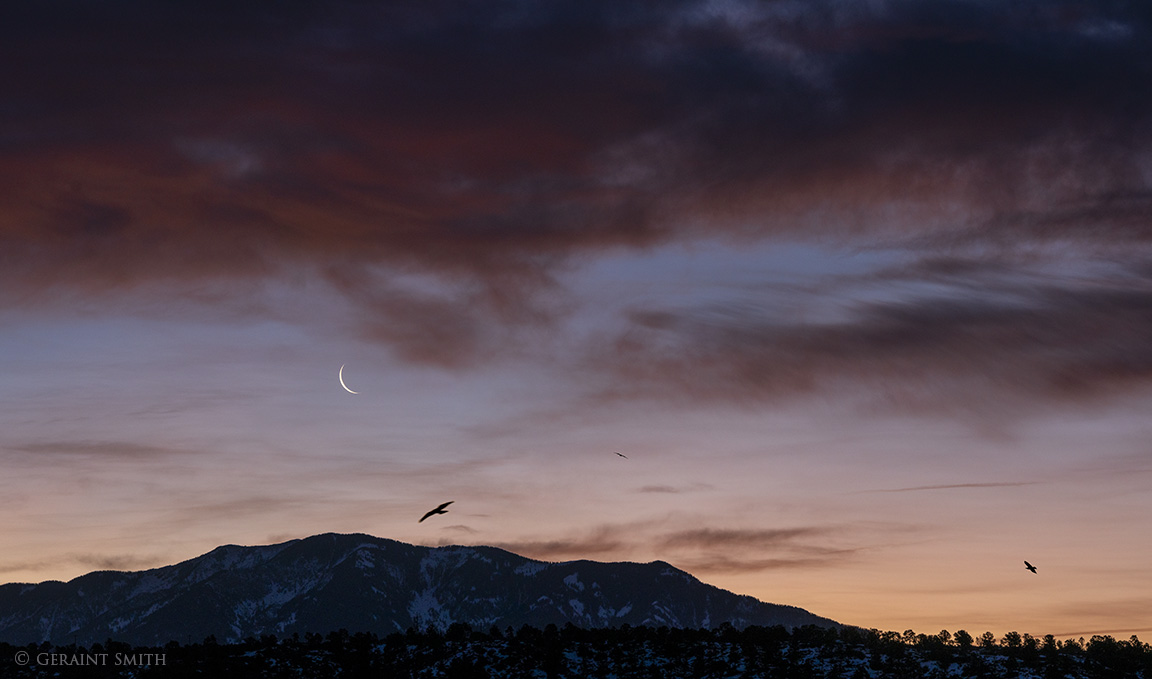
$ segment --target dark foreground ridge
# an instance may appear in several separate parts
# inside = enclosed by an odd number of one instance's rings
[[[252,637],[327,634],[337,628],[383,636],[412,628],[445,630],[454,623],[465,623],[477,629],[574,624],[586,628],[646,625],[704,629],[728,625],[838,626],[835,622],[794,607],[766,603],[708,585],[666,563],[539,562],[493,547],[423,547],[361,534],[324,534],[274,545],[253,547],[225,546],[176,565],[140,572],[99,571],[66,582],[0,585],[0,641],[15,643],[91,644],[109,639],[132,644],[161,646],[173,640],[184,644],[212,636],[226,644]]]
[[[0,679],[32,677],[139,678],[230,677],[373,678],[518,679],[526,677],[587,679],[816,678],[828,679],[923,678],[1115,679],[1152,677],[1152,648],[1133,637],[1125,642],[1106,636],[1064,641],[1010,633],[998,641],[989,633],[976,640],[965,632],[918,635],[852,628],[753,626],[740,630],[725,624],[714,630],[700,630],[622,626],[616,629],[582,629],[572,626],[478,631],[460,623],[441,631],[395,633],[382,638],[366,633],[339,632],[282,639],[269,635],[226,646],[210,639],[198,644],[134,647],[113,641],[88,647],[0,644]]]

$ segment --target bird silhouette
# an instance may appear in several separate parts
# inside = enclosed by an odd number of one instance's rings
[[[625,459],[629,459],[624,455],[618,452],[616,452],[614,451],[616,455],[621,457]]]
[[[1034,574],[1036,574],[1037,570],[1035,566],[1031,565],[1030,563],[1025,560],[1024,562],[1026,569],[1030,571]]]
[[[429,511],[421,517],[418,521],[418,523],[422,522],[426,519],[433,515],[440,514],[446,514],[447,510],[445,509],[448,505],[453,504],[454,501],[450,501],[444,503],[440,505],[436,508]]]

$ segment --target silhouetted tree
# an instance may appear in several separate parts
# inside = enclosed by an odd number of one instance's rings
[[[966,630],[960,629],[953,636],[953,640],[958,649],[960,649],[962,653],[967,653],[972,647],[974,639]]]

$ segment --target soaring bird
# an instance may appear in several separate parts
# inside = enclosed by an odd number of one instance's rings
[[[618,452],[616,452],[614,451],[616,455],[621,457],[625,459],[629,459],[624,455]]]
[[[418,521],[418,523],[422,522],[426,519],[433,515],[440,514],[446,514],[447,510],[445,509],[448,505],[453,504],[454,501],[450,501],[444,503],[440,505],[436,508],[429,511],[421,517]]]
[[[1025,560],[1024,562],[1026,569],[1030,571],[1034,574],[1036,574],[1037,570],[1035,566],[1031,565],[1030,563]]]

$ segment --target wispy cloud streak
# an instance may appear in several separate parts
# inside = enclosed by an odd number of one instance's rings
[[[896,493],[913,492],[937,490],[983,488],[1015,487],[1035,485],[1039,482],[985,482],[983,483],[973,483],[930,485],[888,489],[881,489],[857,491],[857,494],[876,493]]]

